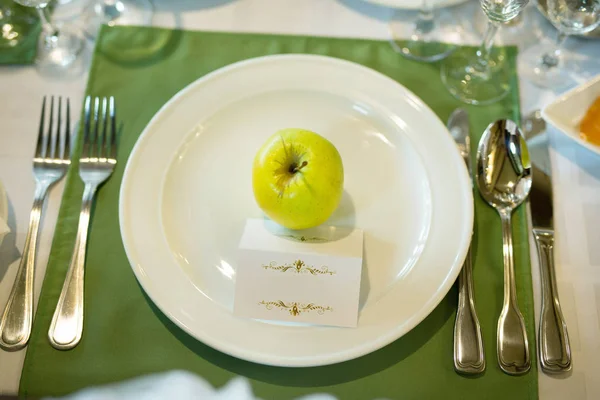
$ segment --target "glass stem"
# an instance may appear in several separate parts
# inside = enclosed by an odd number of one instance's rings
[[[51,19],[49,15],[49,12],[46,5],[36,7],[45,35],[46,40],[52,40],[58,37],[59,30],[51,23]]]
[[[434,30],[434,19],[433,8],[428,0],[422,0],[421,8],[420,8],[415,30],[417,34],[426,34]]]
[[[490,21],[489,23],[482,43],[476,52],[478,61],[475,67],[479,73],[486,75],[489,73],[489,61],[492,48],[494,43],[494,39],[497,32],[499,28],[498,24]]]
[[[489,22],[483,41],[476,54],[487,63],[489,60],[489,56],[494,43],[494,39],[497,32],[499,28],[497,24],[492,22]]]
[[[554,51],[543,54],[541,62],[543,68],[548,69],[554,68],[559,65],[562,47],[567,37],[567,35],[559,31],[557,36],[556,45]]]

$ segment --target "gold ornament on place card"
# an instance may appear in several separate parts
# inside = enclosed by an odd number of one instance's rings
[[[281,310],[287,310],[291,315],[295,317],[300,315],[305,312],[316,311],[318,315],[323,315],[327,311],[333,312],[333,308],[326,306],[320,306],[313,303],[303,304],[305,303],[291,302],[287,303],[280,300],[274,301],[267,301],[269,302],[263,300],[257,304],[264,305],[268,310],[272,310],[275,307]]]
[[[274,261],[267,265],[263,265],[262,267],[267,270],[271,270],[285,272],[290,271],[294,272],[298,274],[303,273],[309,273],[313,275],[335,275],[337,272],[330,270],[326,265],[320,268],[316,268],[313,266],[309,266],[303,261],[299,259],[291,263],[284,264],[280,264]]]
[[[304,235],[299,236],[297,235],[293,235],[289,234],[291,235],[278,235],[278,236],[290,239],[301,242],[316,243],[327,242],[328,240],[324,238],[318,237],[308,237]]]

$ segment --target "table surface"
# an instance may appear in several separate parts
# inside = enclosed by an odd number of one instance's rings
[[[581,148],[554,130],[549,128],[554,187],[556,242],[555,254],[559,292],[570,335],[573,354],[573,371],[565,376],[554,377],[539,373],[540,399],[600,399],[600,372],[593,361],[600,360],[600,231],[600,158]],[[0,97],[0,118],[3,128],[0,138],[0,179],[7,190],[9,201],[9,226],[12,230],[0,248],[0,305],[3,309],[13,283],[26,234],[33,197],[32,155],[36,140],[40,98],[46,94],[70,96],[74,116],[79,114],[85,88],[93,43],[88,42],[79,72],[61,77],[43,75],[32,66],[0,66],[0,86],[4,95]],[[152,23],[156,26],[205,30],[389,39],[388,23],[395,10],[360,0],[169,0],[155,0],[156,11]],[[35,293],[39,295],[49,253],[62,192],[62,183],[51,191],[46,203],[41,227],[35,276]],[[552,41],[556,33],[532,5],[523,13],[527,26],[526,34],[516,34],[516,28],[501,31],[498,42],[519,45],[522,52],[538,41],[536,34],[544,36],[546,41]],[[567,40],[567,57],[577,62],[579,83],[600,73],[600,40],[572,39]],[[5,352],[0,350],[0,395],[17,393],[25,351]],[[471,1],[451,10],[465,22],[465,43],[477,44],[481,39],[480,27],[486,23],[476,2]],[[552,101],[561,91],[542,90],[520,77],[521,105],[523,114],[542,107]],[[77,24],[77,13],[86,1],[73,0],[58,9],[58,17],[68,23]],[[532,245],[532,262],[537,315],[539,315],[539,276],[536,256]]]

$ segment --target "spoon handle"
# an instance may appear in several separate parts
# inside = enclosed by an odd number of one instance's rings
[[[480,324],[475,309],[473,288],[471,248],[469,248],[461,273],[459,275],[459,299],[454,331],[454,366],[456,371],[463,374],[478,374],[485,370],[485,361],[483,344]]]
[[[553,249],[554,245],[554,234],[552,230],[533,229],[537,246],[540,263],[542,282],[542,302],[539,331],[539,347],[540,363],[543,370],[548,373],[559,373],[571,370],[571,354],[567,326],[564,320],[560,305],[555,275]]]
[[[503,209],[499,210],[502,222],[503,242],[504,272],[504,301],[501,315],[498,322],[497,339],[497,351],[498,361],[501,369],[508,374],[513,375],[519,375],[528,372],[530,368],[530,358],[527,334],[523,317],[519,309],[517,299],[514,266],[511,221],[511,210]]]

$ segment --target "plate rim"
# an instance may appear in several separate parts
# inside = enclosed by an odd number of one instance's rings
[[[427,110],[447,132],[446,126],[424,101],[400,83],[380,72],[360,64],[335,57],[299,53],[301,54],[279,54],[256,57],[236,62],[213,71],[188,84],[171,97],[153,116],[139,136],[127,160],[119,193],[119,224],[124,247],[129,263],[137,280],[146,294],[159,309],[163,313],[181,329],[194,338],[219,351],[237,358],[266,365],[286,367],[307,367],[329,365],[357,358],[371,353],[391,343],[412,330],[426,318],[436,308],[449,292],[460,272],[471,242],[474,217],[474,204],[469,175],[457,149],[453,155],[461,172],[457,178],[464,185],[464,192],[460,199],[465,201],[465,227],[471,227],[460,239],[461,248],[457,252],[444,280],[440,285],[440,289],[421,307],[422,313],[404,323],[386,331],[386,334],[364,346],[358,351],[353,348],[335,356],[325,355],[308,359],[296,359],[292,362],[285,362],[279,357],[262,355],[259,360],[252,351],[230,345],[224,346],[208,337],[201,337],[190,329],[175,315],[158,302],[150,290],[151,284],[136,267],[136,260],[132,257],[133,250],[125,235],[128,229],[125,225],[124,211],[126,192],[136,156],[133,157],[145,141],[144,138],[151,132],[150,127],[154,125],[164,112],[195,87],[215,77],[246,65],[281,59],[315,60],[345,65],[388,81],[406,96],[408,100]],[[448,132],[448,140],[452,139]]]

